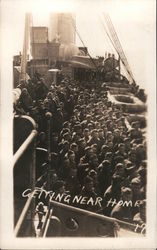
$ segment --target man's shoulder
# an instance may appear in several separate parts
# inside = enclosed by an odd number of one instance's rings
[[[112,185],[110,185],[106,190],[104,194],[104,196],[105,196],[111,193]]]
[[[111,212],[111,217],[118,217],[116,216],[120,214],[122,210],[122,206],[120,204],[116,204],[113,208]]]

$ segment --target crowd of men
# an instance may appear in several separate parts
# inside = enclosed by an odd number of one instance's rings
[[[127,222],[142,224],[146,222],[146,188],[147,166],[146,139],[142,132],[138,121],[131,124],[131,128],[128,128],[125,121],[130,114],[124,114],[123,110],[108,101],[107,92],[105,88],[95,82],[81,82],[74,80],[67,76],[61,81],[59,85],[52,85],[48,88],[43,79],[37,76],[25,83],[23,80],[18,87],[21,88],[21,95],[18,101],[14,107],[14,112],[19,115],[26,114],[32,117],[38,125],[37,147],[47,149],[49,147],[50,154],[47,160],[41,167],[41,174],[37,181],[37,186],[42,186],[46,189],[52,190],[58,193],[62,193],[66,192],[72,195],[81,195],[87,197],[102,197],[102,207],[90,206],[86,204],[80,207],[88,210],[108,216],[114,217]],[[50,145],[48,141],[48,119],[50,122]],[[124,206],[119,201],[121,200],[133,202]]]

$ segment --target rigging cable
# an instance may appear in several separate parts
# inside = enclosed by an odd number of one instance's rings
[[[117,50],[121,60],[126,69],[127,72],[133,81],[135,82],[133,75],[133,74],[130,67],[124,52],[123,50],[120,42],[116,32],[109,16],[110,15],[105,15],[104,13],[104,17],[108,27],[113,41],[115,45],[116,49]]]
[[[107,36],[105,30],[104,32],[104,28],[101,18],[100,20],[100,16],[98,16],[98,21],[100,21],[102,26],[103,27],[98,26],[100,29],[101,33],[103,33],[104,37],[103,36],[104,40],[105,45],[106,44],[106,42],[108,47],[104,49],[107,49],[109,47],[109,49],[113,55],[115,53],[115,49],[111,43],[109,37]]]
[[[76,25],[72,20],[72,24],[74,28],[76,33],[78,36],[84,47],[86,47],[78,31],[76,27]],[[87,53],[91,60],[95,68],[96,70],[97,68],[97,66],[92,57],[89,53],[87,49]]]
[[[106,19],[108,23],[108,25],[109,25],[111,29],[110,28],[111,32],[112,37],[113,35],[113,40],[115,37],[115,42],[117,45],[119,49],[119,50],[122,54],[122,56],[127,66],[128,70],[129,70],[132,77],[133,77],[133,75],[130,67],[124,52],[119,39],[113,25],[109,16],[110,15],[106,15]]]
[[[100,21],[107,35],[107,36],[112,44],[118,55],[120,56],[118,51],[115,45],[108,32],[104,24],[101,19],[100,17]]]
[[[122,57],[122,54],[120,52],[119,46],[118,48],[115,44],[116,44],[116,42],[114,43],[113,39],[112,41],[113,37],[113,35],[111,39],[111,37],[107,30],[107,29],[101,19],[100,17],[100,20],[102,24],[107,35],[107,36],[111,42],[113,46],[120,58],[123,65],[124,65],[124,70],[125,68],[126,72],[131,79],[132,80],[133,79],[134,80],[132,75],[131,77],[131,74],[127,66],[126,67],[126,63],[124,62],[125,60],[123,55]]]

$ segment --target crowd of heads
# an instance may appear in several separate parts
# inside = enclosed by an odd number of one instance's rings
[[[88,206],[82,208],[108,216],[115,217],[122,220],[132,222],[145,223],[147,165],[146,140],[142,132],[138,121],[131,124],[131,128],[127,127],[126,120],[129,114],[124,114],[122,109],[117,107],[108,100],[107,90],[95,82],[81,82],[74,80],[67,76],[61,81],[59,85],[51,85],[49,89],[42,78],[36,76],[27,83],[21,82],[18,87],[21,88],[21,95],[18,101],[14,107],[14,112],[19,115],[26,114],[32,117],[38,125],[37,147],[48,149],[50,153],[48,159],[42,166],[42,173],[37,181],[37,185],[41,185],[47,189],[60,193],[68,192],[72,195],[80,195],[94,198],[98,196],[102,197],[102,207],[97,208]],[[121,199],[125,201],[131,200],[133,205],[139,200],[138,206],[121,206],[117,204]],[[110,199],[117,202],[113,205],[108,205]],[[48,127],[49,121],[50,132]],[[50,137],[50,142],[47,138]]]

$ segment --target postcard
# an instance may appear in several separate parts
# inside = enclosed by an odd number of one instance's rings
[[[1,77],[1,222],[1,249],[144,249],[154,249],[156,245],[155,235],[156,231],[156,143],[155,138],[156,134],[155,75],[156,66],[155,57],[155,28],[156,24],[155,13],[155,1],[106,0],[90,1],[72,0],[46,1],[2,0],[1,5],[1,32],[2,36],[1,57],[2,72]]]

